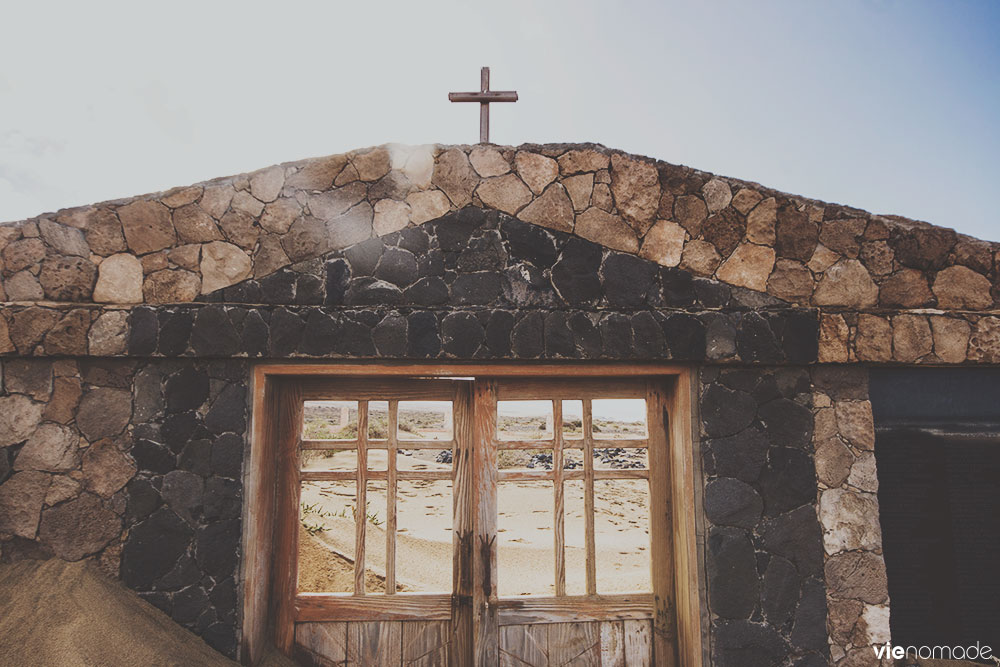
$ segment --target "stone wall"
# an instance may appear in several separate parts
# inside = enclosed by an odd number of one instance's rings
[[[874,452],[875,435],[871,404],[868,398],[867,370],[862,367],[815,367],[812,372],[815,427],[813,437],[818,485],[819,517],[823,532],[824,564],[829,620],[830,652],[835,664],[844,667],[874,666],[879,664],[872,647],[889,641],[889,602],[877,496],[878,482]]]
[[[615,251],[790,303],[822,309],[821,362],[892,361],[915,363],[1000,362],[1000,318],[982,313],[996,307],[998,245],[965,237],[947,229],[783,194],[760,186],[590,145],[534,145],[516,148],[485,146],[388,146],[288,164],[157,194],[62,211],[0,228],[1,298],[9,302],[112,303],[182,303],[364,241],[421,225],[468,206],[504,212],[530,224],[559,231]],[[64,348],[78,342],[75,333],[91,326],[95,313],[77,312],[49,323],[62,331],[52,336],[51,346]],[[24,351],[5,330],[16,326],[7,312],[0,322],[0,352]],[[926,307],[941,311],[929,317]]]
[[[0,399],[0,559],[7,562],[30,558],[94,559],[104,569],[225,654],[235,656],[237,632],[237,569],[239,561],[242,496],[241,474],[247,422],[247,365],[238,361],[177,362],[86,359],[53,361],[39,360],[9,360],[3,363],[4,394]]]
[[[0,404],[0,558],[91,558],[230,656],[238,633],[236,571],[239,560],[242,455],[246,444],[248,375],[250,360],[314,359],[485,360],[672,360],[702,367],[701,419],[711,651],[716,664],[873,665],[871,646],[888,638],[888,604],[878,522],[871,414],[862,364],[1000,364],[1000,246],[916,222],[791,196],[752,184],[590,145],[382,147],[284,165],[171,191],[48,214],[0,228],[0,354],[3,358]]]
[[[816,482],[812,448],[813,426],[812,389],[808,371],[802,368],[772,368],[764,369],[703,369],[701,377],[701,446],[704,487],[704,510],[707,521],[706,566],[713,665],[743,667],[775,665],[815,666],[829,664],[826,598],[824,581],[822,535],[817,518]]]

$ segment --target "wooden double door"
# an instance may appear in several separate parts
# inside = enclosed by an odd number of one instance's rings
[[[273,585],[277,647],[307,665],[672,665],[676,663],[666,389],[663,378],[313,378],[283,381],[277,395],[278,484]]]

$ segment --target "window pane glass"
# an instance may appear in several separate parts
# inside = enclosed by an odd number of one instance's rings
[[[553,440],[553,423],[552,402],[543,400],[520,400],[516,401],[497,401],[497,427],[499,440]]]
[[[644,480],[597,480],[595,484],[595,540],[597,556],[597,593],[651,592],[649,521],[649,501],[648,482]]]
[[[594,468],[601,470],[624,469],[648,469],[648,450],[644,448],[632,448],[608,447],[606,448],[594,448]]]
[[[417,481],[398,481],[397,510],[397,585],[399,591],[432,592],[450,593],[452,589],[453,537],[453,508],[452,485],[451,480]]]
[[[357,436],[357,417],[358,403],[354,401],[304,401],[303,434],[304,439],[320,439],[324,440],[337,439],[355,440]]]
[[[400,401],[398,408],[398,440],[451,440],[453,435],[453,416],[452,403],[448,401]]]
[[[385,594],[386,562],[386,481],[369,481],[367,489],[365,515],[366,524],[365,535],[366,552],[365,557],[365,576],[366,594]]]
[[[641,439],[647,437],[646,418],[646,404],[644,399],[594,399],[592,403],[593,435],[595,439],[623,439],[632,438]]]
[[[553,595],[555,590],[554,565],[553,488],[552,482],[515,482],[499,483],[497,489],[497,514],[498,591],[500,596],[541,595]]]
[[[388,401],[370,401],[368,405],[368,435],[369,441],[385,440],[388,436]]]
[[[306,482],[302,484],[299,517],[300,523],[298,553],[298,591],[303,592],[353,592],[355,529],[353,509],[355,505],[356,485],[354,481],[338,482]]]
[[[584,480],[569,480],[564,483],[565,540],[566,578],[566,591],[568,595],[586,595],[586,558]]]
[[[498,470],[524,470],[551,471],[553,462],[552,449],[528,449],[522,450],[502,449],[497,451]]]
[[[583,405],[581,400],[562,400],[563,440],[582,439],[583,435],[582,421],[583,409]]]
[[[453,453],[451,449],[426,448],[408,449],[404,446],[397,449],[397,469],[401,471],[436,470],[452,470]]]

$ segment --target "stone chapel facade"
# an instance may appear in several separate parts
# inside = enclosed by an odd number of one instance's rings
[[[940,227],[784,194],[765,187],[588,144],[574,145],[380,147],[282,165],[160,193],[60,211],[0,227],[2,394],[0,398],[0,557],[5,563],[28,558],[89,559],[226,655],[247,661],[246,591],[247,460],[252,442],[252,380],[255,364],[359,361],[677,364],[695,371],[692,445],[698,556],[699,660],[706,665],[877,665],[871,646],[889,641],[890,605],[882,546],[869,369],[891,366],[986,366],[1000,363],[999,246]]]

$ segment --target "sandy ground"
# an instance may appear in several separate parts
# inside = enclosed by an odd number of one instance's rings
[[[554,594],[553,486],[548,482],[511,482],[500,484],[498,491],[498,569],[499,595]],[[421,592],[451,592],[452,583],[452,497],[450,480],[429,482],[400,482],[398,498],[397,578],[401,590]],[[643,480],[598,481],[595,485],[595,536],[598,560],[598,591],[603,593],[651,591],[649,566],[648,501],[647,483]],[[323,528],[310,535],[302,530],[299,590],[349,592],[353,590],[354,519],[355,483],[321,482],[303,484],[302,503],[312,509],[301,516],[306,525]],[[568,594],[585,593],[584,504],[582,480],[566,483],[565,499],[566,515],[565,523]],[[385,558],[385,482],[369,482],[366,537],[366,591],[384,590]],[[401,469],[450,469],[450,465],[435,463],[436,449],[399,457]],[[371,468],[384,470],[384,453],[371,452]],[[345,469],[354,468],[349,458],[342,461]]]
[[[237,665],[209,647],[197,636],[175,624],[167,615],[142,600],[118,582],[109,579],[86,563],[68,563],[54,559],[47,561],[25,561],[0,567],[0,664],[24,667],[68,667],[156,665],[162,666],[219,665]],[[289,666],[295,664],[280,655],[270,655],[264,663],[273,667]]]

